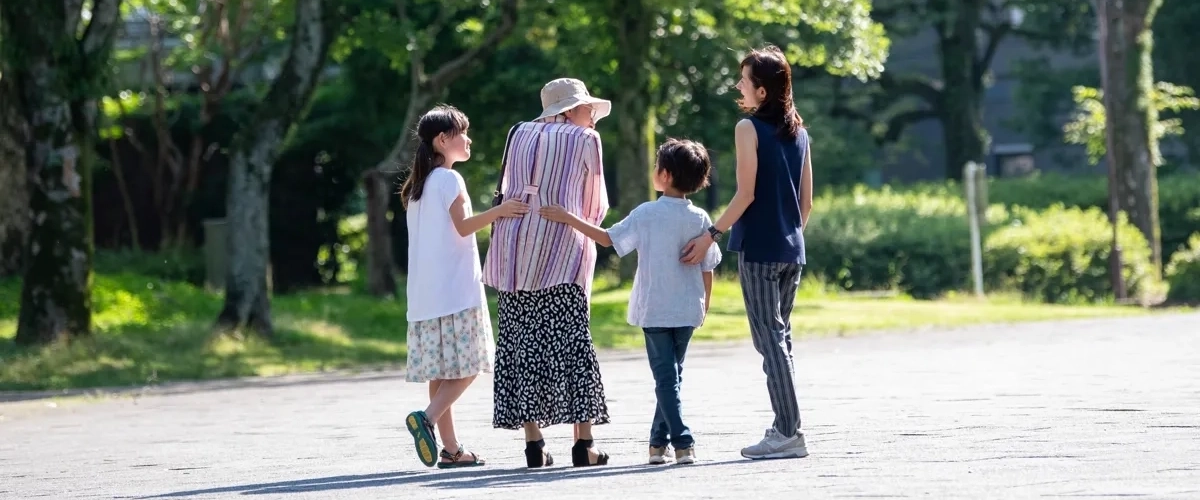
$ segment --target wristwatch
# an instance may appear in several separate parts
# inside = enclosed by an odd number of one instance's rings
[[[714,242],[719,242],[722,237],[724,233],[716,229],[715,226],[710,226],[707,231],[710,236]]]

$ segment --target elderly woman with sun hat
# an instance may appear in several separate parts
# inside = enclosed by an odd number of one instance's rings
[[[582,81],[562,77],[546,84],[541,91],[542,114],[532,121],[519,123],[509,133],[498,192],[504,199],[518,198],[532,205],[526,216],[498,220],[494,226],[484,268],[484,283],[499,291],[498,307],[499,327],[494,374],[494,428],[524,429],[527,467],[551,466],[554,460],[546,450],[541,428],[557,424],[574,424],[573,466],[606,465],[609,457],[593,445],[592,425],[609,423],[601,375],[589,328],[591,288],[597,253],[595,244],[569,227],[543,219],[536,213],[539,205],[557,205],[599,226],[609,207],[603,176],[601,138],[594,128],[596,121],[610,114],[611,102],[591,96]]]

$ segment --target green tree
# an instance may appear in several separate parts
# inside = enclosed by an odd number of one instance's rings
[[[605,147],[616,160],[617,196],[616,209],[624,214],[651,197],[650,180],[655,142],[685,114],[688,121],[706,121],[708,125],[690,128],[706,138],[711,134],[719,139],[708,144],[730,144],[738,110],[732,106],[732,94],[722,106],[715,97],[726,95],[737,79],[737,62],[745,50],[768,43],[779,45],[798,66],[863,79],[878,76],[887,52],[888,42],[881,25],[870,20],[870,2],[860,0],[829,3],[816,0],[762,1],[736,0],[706,0],[647,2],[640,0],[624,0],[605,4],[609,23],[597,22],[588,17],[587,1],[577,5],[571,28],[601,40],[610,32],[615,39],[608,43],[593,42],[587,63],[612,70],[613,121],[617,130],[614,147]],[[636,265],[635,259],[623,259],[621,269],[622,278],[630,278]],[[586,62],[576,58],[570,68]],[[611,57],[611,63],[604,64],[604,56]],[[726,122],[728,129],[713,125]]]
[[[1107,122],[1103,91],[1095,88],[1080,86],[1075,86],[1072,90],[1077,109],[1074,119],[1062,127],[1066,142],[1085,146],[1090,162],[1096,165],[1107,155]],[[1176,115],[1184,111],[1200,110],[1200,101],[1191,88],[1164,82],[1158,82],[1151,93],[1150,100],[1160,119],[1151,126],[1151,142],[1158,143],[1167,136],[1179,136],[1185,133],[1182,119],[1177,117],[1161,119],[1161,115],[1169,113]],[[1159,156],[1152,159],[1154,165],[1160,165],[1163,159]]]
[[[938,74],[934,76],[911,72],[885,72],[879,82],[881,90],[877,104],[885,116],[882,132],[887,139],[899,138],[906,126],[929,119],[937,119],[941,122],[946,153],[946,177],[953,179],[961,178],[963,165],[971,161],[982,162],[989,146],[990,138],[982,123],[982,99],[989,81],[992,62],[1002,43],[1010,37],[1020,37],[1046,46],[1079,48],[1085,46],[1091,35],[1094,13],[1087,3],[1074,0],[877,0],[875,4],[875,18],[883,22],[893,36],[913,36],[931,28],[936,37]]]
[[[353,44],[374,44],[390,57],[395,67],[407,73],[410,79],[408,91],[409,100],[401,125],[401,131],[391,150],[375,167],[364,174],[364,189],[367,195],[367,288],[370,293],[377,296],[394,295],[396,291],[392,242],[388,211],[395,191],[392,183],[398,170],[411,163],[413,129],[419,116],[443,96],[451,83],[467,74],[480,60],[489,56],[513,31],[518,21],[521,6],[519,0],[500,0],[495,7],[487,8],[491,2],[467,1],[430,3],[398,0],[393,8],[360,16],[356,28],[363,38],[354,38]],[[462,52],[451,58],[431,57],[430,52],[446,29],[453,26],[463,48]],[[393,221],[402,225],[404,217],[397,211]]]
[[[235,84],[244,83],[248,67],[261,65],[268,48],[273,48],[283,37],[271,31],[280,28],[278,19],[287,15],[285,4],[279,0],[126,0],[128,16],[148,25],[149,45],[121,52],[116,62],[125,69],[132,67],[146,68],[136,75],[115,83],[112,94],[140,91],[149,110],[154,133],[152,138],[138,138],[131,129],[110,136],[110,143],[129,133],[129,140],[152,171],[150,175],[153,208],[158,220],[159,248],[172,249],[188,245],[188,212],[200,183],[205,164],[218,147],[205,139],[213,135],[209,129]],[[199,102],[197,117],[186,123],[187,135],[177,139],[171,104],[174,96],[191,94],[194,88]],[[118,114],[118,122],[128,110],[122,108]],[[113,172],[122,170],[118,163]]]
[[[1125,212],[1150,243],[1154,265],[1160,276],[1162,269],[1162,254],[1158,207],[1158,190],[1155,166],[1159,151],[1154,129],[1158,122],[1157,111],[1150,98],[1154,91],[1152,60],[1153,35],[1151,27],[1162,0],[1096,0],[1099,25],[1100,63],[1106,115],[1107,158],[1113,163],[1115,186],[1110,186],[1119,209]]]
[[[1080,86],[1096,88],[1101,84],[1097,61],[1067,67],[1055,66],[1046,56],[1014,62],[1012,74],[1017,83],[1013,96],[1015,111],[1005,125],[1027,137],[1035,148],[1059,145],[1065,141],[1063,125],[1064,117],[1072,116],[1077,108],[1072,89]]]
[[[4,69],[0,67],[0,277],[17,275],[22,267],[26,237],[31,222],[28,210],[28,186],[26,180],[26,156],[25,149],[26,137],[29,132],[25,119],[17,105],[19,94],[11,73],[6,76]]]
[[[1175,0],[1163,3],[1153,22],[1153,29],[1155,36],[1153,51],[1154,75],[1156,79],[1169,81],[1193,88],[1200,88],[1200,65],[1195,64],[1195,48],[1200,45],[1200,30],[1195,29],[1200,23],[1200,2]],[[1191,163],[1200,163],[1200,125],[1200,111],[1188,111],[1180,113],[1186,129],[1182,139],[1187,148]]]
[[[0,2],[0,37],[3,41],[6,80],[11,74],[20,97],[20,111],[30,129],[26,161],[30,182],[29,207],[32,220],[28,240],[16,342],[23,344],[43,343],[91,333],[91,299],[90,290],[92,250],[90,191],[93,121],[98,90],[108,67],[111,48],[119,23],[120,0],[94,0],[85,15],[83,2],[46,0],[35,2]]]
[[[239,132],[232,149],[226,204],[228,224],[228,262],[224,306],[217,319],[217,327],[224,331],[245,326],[265,336],[273,333],[267,282],[267,266],[269,254],[269,192],[272,169],[287,136],[293,125],[310,100],[326,60],[329,49],[342,22],[342,14],[332,0],[295,0],[294,26],[290,33],[291,45],[286,59],[248,125]]]

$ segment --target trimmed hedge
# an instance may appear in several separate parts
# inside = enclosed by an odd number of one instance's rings
[[[809,258],[806,273],[846,290],[898,289],[918,298],[932,298],[947,292],[970,288],[970,245],[965,202],[959,197],[929,192],[882,190],[872,192],[859,187],[847,195],[823,195],[814,204],[821,208],[813,217],[805,234]],[[1113,294],[1107,278],[1111,230],[1104,213],[1096,209],[1068,208],[1058,205],[1042,210],[1016,208],[1011,211],[994,204],[988,211],[988,226],[984,227],[983,242],[985,279],[990,289],[1013,290],[1046,302],[1106,301]],[[1145,239],[1129,223],[1123,223],[1121,235],[1125,281],[1131,297],[1151,297],[1162,288],[1155,278]]]
[[[1191,238],[1185,248],[1175,253],[1166,268],[1166,278],[1170,287],[1167,299],[1173,302],[1194,303],[1200,303],[1200,232]]]
[[[814,201],[815,211],[805,232],[806,250],[808,258],[805,274],[818,276],[828,283],[846,290],[900,289],[919,298],[933,297],[949,290],[964,288],[969,279],[970,265],[969,231],[966,205],[962,199],[949,196],[928,196],[916,193],[895,191],[887,187],[875,192],[859,186],[847,195],[824,194]],[[1002,210],[989,211],[989,219],[1002,216]]]
[[[1051,303],[1103,301],[1113,296],[1109,275],[1109,258],[1111,254],[1111,228],[1105,213],[1096,208],[1084,209],[1055,205],[1041,211],[1025,208],[1014,209],[1010,222],[990,234],[984,246],[985,281],[995,288],[1021,291],[1026,296]],[[1122,249],[1122,273],[1129,296],[1146,301],[1161,293],[1161,283],[1156,278],[1148,244],[1140,233],[1122,217],[1120,224],[1119,239]]]
[[[990,179],[988,191],[989,203],[1003,205],[1010,208],[1019,206],[1036,209],[1044,209],[1059,204],[1069,207],[1094,208],[1106,211],[1108,206],[1107,178],[1103,176],[1070,176],[1058,174],[1044,174],[1024,178]],[[1200,172],[1180,172],[1175,174],[1159,176],[1159,211],[1162,247],[1165,261],[1169,260],[1171,255],[1185,247],[1189,238],[1200,229]],[[963,197],[962,187],[954,181],[936,183],[922,183],[904,187],[902,191],[935,196]]]

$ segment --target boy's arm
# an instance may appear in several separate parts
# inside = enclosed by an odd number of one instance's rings
[[[704,316],[706,320],[711,303],[713,279],[714,271],[704,271],[702,274],[703,278],[705,293]]]
[[[580,232],[590,239],[605,247],[611,247],[613,243],[611,238],[607,231],[565,210],[562,206],[544,206],[539,210],[539,214],[545,219],[554,222],[564,223]]]
[[[569,217],[566,223],[583,234],[590,239],[605,247],[611,247],[613,244],[611,237],[606,230],[598,226],[592,224],[572,214],[567,213]]]

